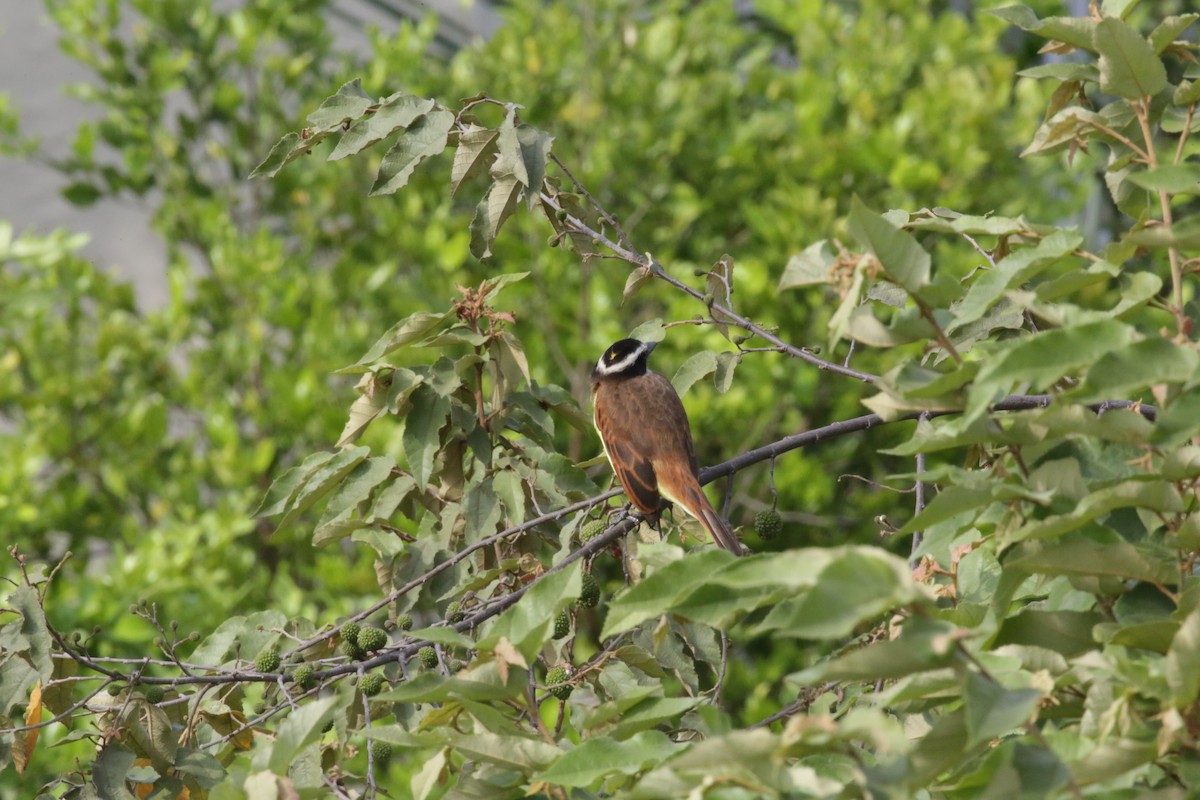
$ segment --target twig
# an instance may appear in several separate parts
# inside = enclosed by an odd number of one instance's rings
[[[848,368],[819,358],[808,351],[785,342],[777,336],[717,302],[707,303],[703,294],[667,273],[659,263],[652,258],[638,253],[611,240],[562,208],[555,198],[542,191],[540,197],[549,207],[562,214],[563,223],[607,248],[619,257],[631,264],[650,270],[652,275],[663,280],[697,300],[705,303],[714,318],[722,317],[721,322],[741,328],[769,342],[791,356],[805,361],[819,368],[869,383],[877,380],[877,376]]]
[[[925,507],[925,484],[920,476],[925,472],[926,464],[926,455],[923,451],[916,455],[916,467],[917,477],[914,488],[915,493],[914,516],[918,515]],[[914,531],[912,541],[910,555],[910,567],[915,570],[917,566],[916,552],[920,548],[922,537],[922,531]],[[928,423],[929,415],[924,413],[918,417],[918,428]]]

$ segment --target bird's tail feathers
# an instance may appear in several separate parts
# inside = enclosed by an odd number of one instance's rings
[[[700,488],[688,492],[688,503],[684,506],[686,511],[698,520],[711,536],[718,546],[738,556],[744,555],[746,551],[728,524],[713,508]]]

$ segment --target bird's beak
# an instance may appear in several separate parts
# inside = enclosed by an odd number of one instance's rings
[[[645,342],[645,351],[647,354],[651,352],[658,346],[659,342],[655,341],[650,342]]]

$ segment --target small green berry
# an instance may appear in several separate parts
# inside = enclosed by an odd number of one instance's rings
[[[560,665],[553,668],[547,673],[545,681],[546,687],[551,695],[561,701],[567,700],[574,689],[568,682],[570,678],[570,673],[566,665]]]
[[[356,622],[348,622],[341,627],[341,634],[343,641],[355,642],[361,629],[360,623]]]
[[[156,704],[162,701],[165,695],[165,692],[162,686],[156,685],[152,685],[144,688],[144,694],[146,701],[152,704]]]
[[[359,683],[359,689],[363,695],[370,697],[379,694],[383,687],[384,683],[384,679],[382,675],[378,673],[371,673],[364,676]]]
[[[594,576],[590,573],[584,572],[582,579],[582,587],[578,601],[580,606],[586,608],[590,608],[594,607],[598,604],[600,597],[600,587]]]
[[[390,743],[379,741],[372,741],[370,747],[371,758],[377,762],[385,763],[391,758],[393,750]]]
[[[606,524],[604,520],[596,519],[590,521],[582,527],[578,534],[578,539],[581,545],[585,545],[591,540],[601,533],[606,529]]]
[[[437,653],[433,647],[428,645],[420,648],[418,652],[418,658],[421,665],[427,669],[432,669],[437,667],[438,663]]]
[[[255,670],[261,673],[272,673],[278,670],[281,663],[281,659],[278,651],[272,648],[259,654],[255,661]]]
[[[293,673],[293,681],[300,689],[305,690],[311,689],[315,685],[314,674],[314,668],[308,664],[302,664],[295,669]]]
[[[367,655],[366,651],[361,648],[356,641],[345,639],[340,646],[343,653],[355,661],[364,659]]]
[[[397,628],[403,631],[408,631],[412,629],[413,625],[413,619],[411,614],[405,613],[398,616],[395,623]]]
[[[386,632],[379,627],[368,626],[361,629],[357,636],[356,641],[360,648],[369,652],[378,650],[384,647],[388,642],[388,637]]]
[[[107,693],[111,696],[116,697],[120,695],[124,687],[120,684],[114,683],[107,686]]]
[[[465,615],[463,611],[461,602],[456,600],[451,602],[446,608],[445,619],[452,624],[460,622],[464,619]]]
[[[754,520],[754,528],[759,537],[765,541],[773,540],[778,536],[782,529],[782,520],[778,512],[772,509],[768,509],[757,513]]]
[[[555,618],[554,627],[552,638],[557,640],[566,637],[570,632],[570,615],[566,610],[562,610]]]

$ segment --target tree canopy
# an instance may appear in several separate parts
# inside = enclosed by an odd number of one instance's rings
[[[0,797],[214,797],[838,797],[1187,796],[1200,782],[1200,592],[1197,588],[1200,358],[1194,339],[1200,85],[1194,15],[1108,2],[1075,19],[1015,5],[971,16],[930,4],[673,4],[513,2],[497,35],[443,60],[428,55],[435,19],[372,35],[365,52],[336,52],[320,19],[326,3],[46,0],[68,51],[96,74],[75,91],[103,110],[55,160],[73,203],[137,197],[169,245],[170,302],[138,309],[129,286],[82,259],[70,232],[17,234],[0,222],[0,524],[11,547],[0,633]],[[591,366],[610,341],[629,334],[663,343],[652,358],[685,398],[711,495],[754,552],[743,560],[705,545],[679,518],[654,531],[611,489],[587,408]],[[2,145],[10,154],[38,155],[7,110]],[[1097,199],[1107,213],[1064,223]]]

